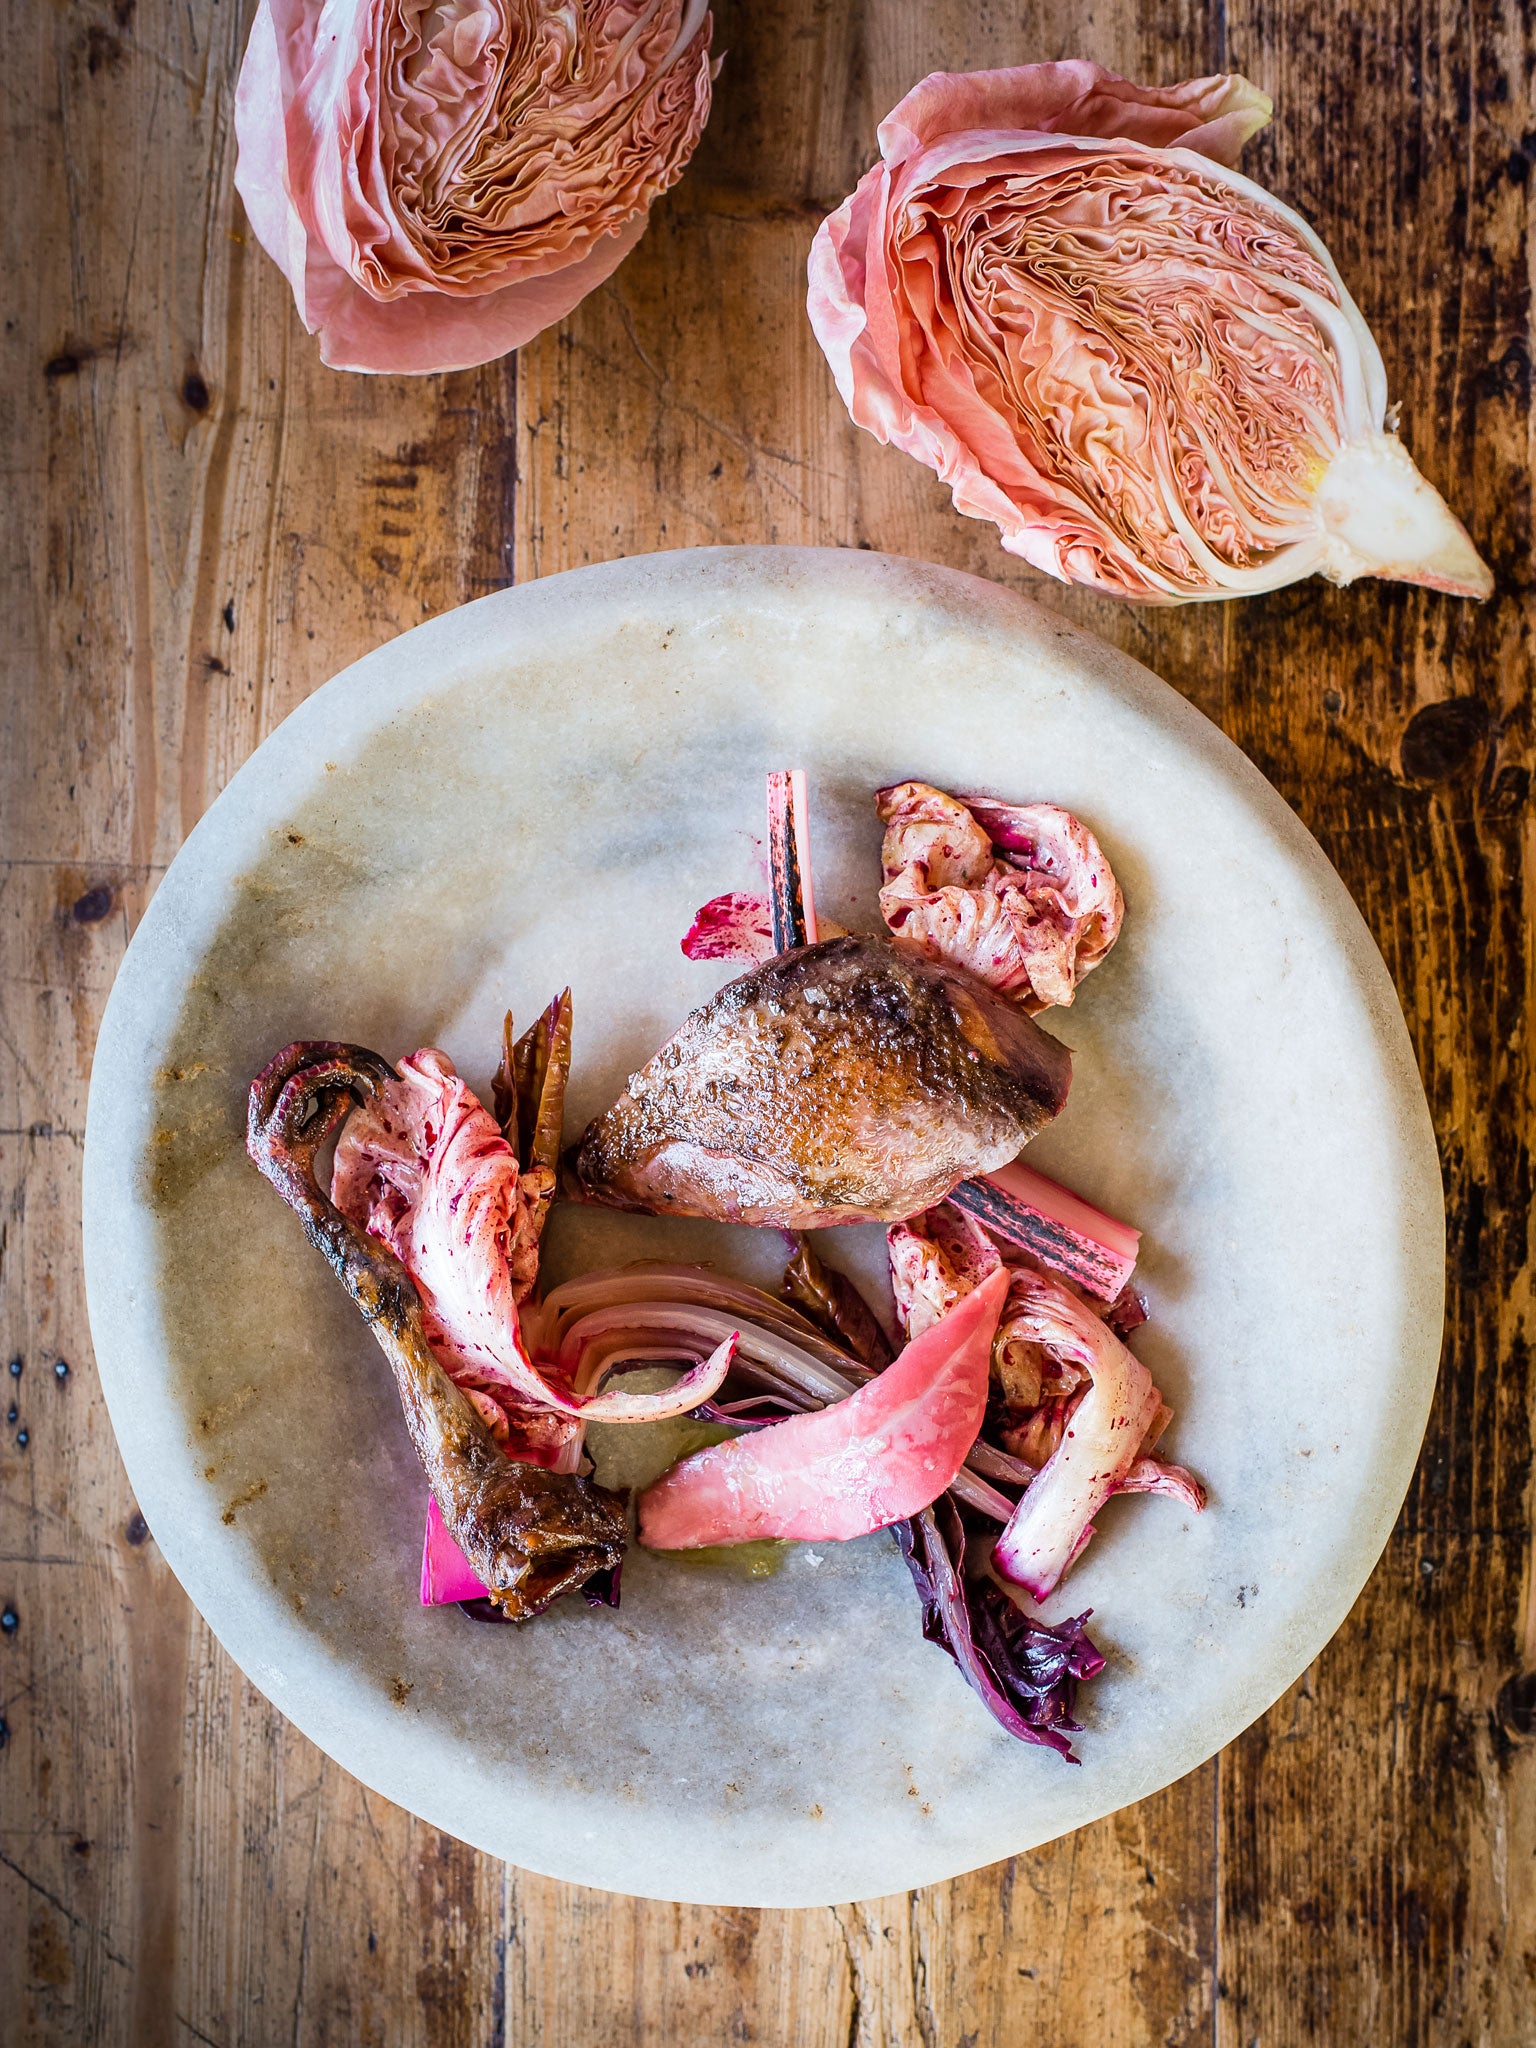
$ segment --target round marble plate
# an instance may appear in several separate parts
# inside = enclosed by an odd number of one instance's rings
[[[1302,1671],[1341,1622],[1381,1550],[1410,1476],[1431,1396],[1442,1326],[1442,1195],[1432,1130],[1392,985],[1344,887],[1288,808],[1216,728],[1136,663],[1008,592],[953,572],[858,552],[730,548],[638,558],[505,591],[419,628],[361,661],[308,700],[233,779],[164,878],[111,994],[92,1079],[84,1177],[88,1303],[104,1389],[136,1496],[178,1578],[239,1665],[302,1730],[366,1783],[466,1841],[560,1878],[670,1899],[770,1906],[836,1902],[920,1885],[1031,1847],[1165,1785],[1237,1735]],[[869,793],[902,775],[1070,805],[1099,831],[1132,905],[1123,940],[1071,1009],[1047,1021],[1077,1052],[1072,1100],[1029,1157],[1143,1231],[1152,1321],[1136,1342],[1177,1415],[1167,1446],[1210,1484],[1205,1516],[1147,1496],[1115,1500],[1052,1615],[1090,1607],[1111,1668],[1085,1695],[1080,1769],[1003,1736],[919,1626],[919,1607],[890,1537],[795,1549],[772,1577],[631,1553],[616,1614],[571,1602],[527,1629],[486,1627],[416,1602],[424,1491],[385,1365],[345,1296],[241,1150],[249,1076],[291,1037],[352,1038],[393,1054],[438,1043],[484,1088],[507,1004],[524,1021],[568,980],[576,1016],[573,1130],[728,972],[687,963],[677,944],[700,900],[757,881],[766,769],[810,771],[819,904],[828,917],[873,927],[880,833]],[[749,1274],[772,1270],[772,1234],[566,1209],[551,1227],[549,1274],[650,1254],[709,1257]],[[878,1231],[824,1238],[846,1265],[878,1272]]]

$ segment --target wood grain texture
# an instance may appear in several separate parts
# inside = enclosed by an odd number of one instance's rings
[[[504,2043],[617,2048],[738,2040],[848,2048],[1414,2043],[1536,2042],[1536,1682],[1531,1506],[1531,176],[1536,150],[1528,9],[1424,0],[1107,0],[1087,13],[1060,0],[723,0],[718,107],[691,172],[615,279],[516,360],[440,380],[369,380],[325,373],[232,195],[231,101],[246,12],[224,0],[135,12],[135,0],[65,0],[9,13],[3,160],[10,293],[0,346],[0,424],[7,453],[5,739],[0,758],[0,1359],[22,1361],[0,1396],[0,1595],[19,1623],[0,1644],[0,2038],[19,2043]],[[1256,1728],[1185,1782],[1062,1843],[949,1884],[828,1913],[719,1912],[611,1898],[500,1867],[369,1795],[295,1733],[232,1667],[168,1574],[128,1492],[94,1380],[78,1264],[79,1156],[91,1046],[113,970],[167,860],[225,779],[284,713],[335,669],[410,623],[503,583],[625,553],[726,540],[868,546],[947,562],[1031,591],[1149,662],[1228,729],[1318,833],[1363,908],[1403,995],[1440,1136],[1450,1203],[1450,1312],[1443,1378],[1418,1475],[1382,1565],[1334,1645]],[[1039,584],[921,468],[851,429],[802,318],[803,263],[815,224],[868,163],[876,119],[924,71],[1074,53],[1156,80],[1240,67],[1274,94],[1279,112],[1249,166],[1317,223],[1378,332],[1414,454],[1466,515],[1500,582],[1483,609],[1397,588],[1304,586],[1244,605],[1143,613]]]

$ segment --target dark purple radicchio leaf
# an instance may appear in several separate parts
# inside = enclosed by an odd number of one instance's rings
[[[964,1534],[958,1513],[946,1497],[893,1530],[923,1602],[923,1634],[946,1650],[997,1721],[1019,1739],[1049,1747],[1071,1763],[1079,1762],[1066,1736],[1081,1726],[1072,1718],[1078,1681],[1095,1678],[1106,1662],[1084,1631],[1091,1611],[1052,1627],[1025,1613],[992,1581],[967,1582],[962,1573]]]
[[[603,1607],[618,1608],[620,1604],[620,1582],[623,1565],[622,1558],[617,1565],[594,1573],[583,1583],[581,1590],[583,1597],[589,1606],[594,1608]]]

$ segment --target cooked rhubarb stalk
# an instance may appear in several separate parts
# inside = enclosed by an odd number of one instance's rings
[[[290,1045],[252,1082],[246,1146],[255,1164],[300,1217],[308,1236],[352,1296],[393,1370],[407,1426],[446,1530],[493,1602],[512,1619],[532,1618],[563,1593],[621,1562],[626,1537],[619,1498],[585,1479],[506,1459],[478,1409],[440,1365],[426,1336],[421,1299],[400,1260],[337,1209],[316,1180],[316,1155],[356,1108],[375,1104],[396,1076],[380,1055],[352,1045],[311,1042]]]
[[[1009,1281],[1001,1269],[970,1294],[945,1318],[907,1346],[894,1363],[845,1400],[708,1448],[680,1462],[640,1496],[640,1540],[654,1549],[683,1549],[770,1537],[846,1541],[920,1512],[956,1480],[984,1416],[991,1343]]]
[[[949,1197],[951,1203],[973,1217],[994,1234],[1027,1250],[1040,1264],[1063,1275],[1099,1301],[1113,1302],[1128,1282],[1137,1262],[1140,1232],[1104,1214],[1077,1195],[1016,1160],[979,1178],[962,1182]]]
[[[559,1419],[625,1422],[662,1419],[710,1397],[726,1374],[727,1359],[700,1364],[675,1387],[660,1393],[599,1392],[589,1397],[536,1366],[521,1330],[521,1313],[531,1299],[537,1275],[536,1219],[554,1176],[537,1162],[524,1174],[501,1131],[440,1050],[425,1048],[400,1061],[400,1070],[348,1124],[337,1145],[331,1192],[338,1208],[399,1257],[422,1299],[427,1337],[449,1375],[464,1388],[499,1438],[510,1421],[519,1430],[530,1411],[546,1425]],[[548,1115],[549,1085],[541,1086],[535,1113],[531,1080],[518,1116],[538,1145],[540,1117]],[[544,1084],[560,1071],[558,1005],[552,1007]],[[515,1449],[551,1465],[556,1458]]]
[[[818,936],[809,853],[807,782],[803,771],[772,771],[768,777],[768,837],[773,951],[775,955],[816,942]]]
[[[519,1118],[525,1154],[520,1154],[525,1172],[535,1170],[546,1179],[535,1209],[534,1230],[541,1232],[554,1196],[563,1141],[563,1117],[572,1046],[572,1005],[569,987],[551,1003],[514,1049]]]
[[[1124,1489],[1163,1405],[1147,1370],[1094,1313],[1055,1282],[1015,1273],[1008,1303],[1012,1328],[1055,1359],[1069,1361],[1089,1373],[1091,1385],[1076,1407],[1060,1443],[1029,1488],[993,1550],[993,1562],[999,1573],[1043,1601],[1053,1590],[1093,1534],[1093,1518],[1114,1493]]]

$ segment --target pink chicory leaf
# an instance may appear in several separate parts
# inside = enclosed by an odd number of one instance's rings
[[[1485,598],[1492,580],[1464,531],[1389,427],[1381,354],[1323,244],[1300,216],[1230,167],[1244,141],[1270,118],[1270,100],[1240,76],[1205,78],[1167,89],[1144,88],[1087,62],[925,77],[879,127],[881,158],[816,235],[809,267],[808,316],[855,423],[927,464],[950,486],[957,511],[997,523],[1004,547],[1049,575],[1137,601],[1173,602],[1265,591],[1318,572],[1342,583],[1371,574]]]
[[[398,1063],[399,1080],[387,1083],[379,1099],[352,1114],[337,1143],[331,1195],[341,1212],[384,1243],[405,1266],[421,1298],[428,1341],[451,1378],[470,1394],[498,1435],[494,1411],[525,1404],[577,1411],[569,1391],[551,1388],[536,1370],[523,1345],[518,1312],[536,1282],[538,1247],[533,1214],[545,1182],[538,1169],[525,1176],[501,1131],[441,1051],[425,1047]]]
[[[1155,1493],[1178,1500],[1193,1512],[1202,1512],[1207,1504],[1207,1493],[1203,1483],[1184,1467],[1161,1460],[1151,1455],[1142,1455],[1128,1468],[1117,1489],[1121,1492]]]
[[[919,945],[928,956],[961,965],[1032,1012],[1071,1004],[1078,982],[1104,959],[1117,938],[1124,915],[1123,896],[1095,835],[1069,812],[1052,804],[1007,805],[976,797],[958,799],[924,782],[908,781],[877,791],[876,808],[886,828],[882,849],[881,913],[893,934]]]
[[[908,1344],[892,1365],[845,1400],[708,1448],[680,1462],[645,1491],[639,1502],[640,1539],[651,1548],[678,1549],[772,1537],[842,1541],[886,1526],[926,1507],[955,1480],[983,1420],[991,1339],[1008,1281],[1001,1272],[988,1277],[945,1319]]]
[[[524,1341],[520,1311],[531,1294],[537,1274],[537,1210],[551,1177],[547,1167],[522,1170],[502,1130],[441,1052],[427,1047],[399,1062],[399,1077],[350,1117],[337,1143],[331,1194],[339,1210],[388,1246],[405,1267],[422,1302],[425,1333],[440,1364],[475,1403],[503,1447],[534,1463],[562,1465],[581,1424],[590,1421],[636,1422],[657,1419],[711,1397],[729,1370],[731,1347],[724,1343],[673,1387],[657,1393],[589,1392],[546,1361],[536,1365]]]
[[[1011,1320],[1047,1353],[1087,1372],[1091,1385],[1077,1405],[1058,1446],[1025,1494],[991,1554],[997,1571],[1039,1600],[1049,1596],[1092,1535],[1094,1516],[1127,1479],[1163,1404],[1146,1368],[1092,1311],[1056,1283],[1042,1278],[1020,1286],[1018,1274],[1008,1302]]]
[[[255,234],[289,279],[301,317],[332,368],[420,374],[481,364],[518,347],[561,317],[610,274],[643,233],[650,203],[680,177],[708,117],[712,77],[708,0],[585,0],[579,9],[523,0],[259,0],[236,93],[237,183]]]
[[[1103,1304],[1121,1304],[1118,1314],[1122,1335],[1146,1320],[1145,1305],[1128,1290],[1139,1252],[1140,1233],[1094,1207],[1070,1191],[1016,1160],[978,1179],[966,1182],[954,1190],[949,1201],[997,1236],[1025,1250],[1037,1264],[1065,1278]]]

